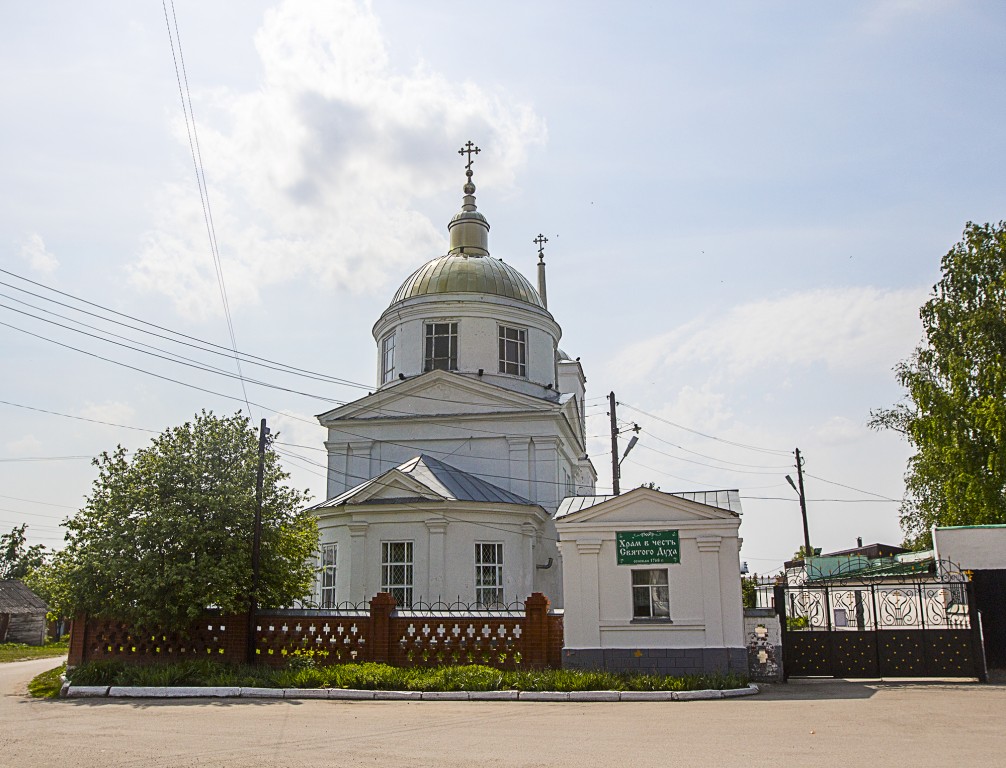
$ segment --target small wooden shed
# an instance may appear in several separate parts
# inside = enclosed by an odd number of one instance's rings
[[[0,580],[0,642],[15,642],[33,645],[43,645],[45,636],[47,604],[22,582],[18,580]]]

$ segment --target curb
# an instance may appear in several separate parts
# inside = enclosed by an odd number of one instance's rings
[[[759,687],[752,683],[747,688],[719,690],[677,691],[518,691],[514,690],[494,691],[396,691],[348,689],[300,689],[217,687],[140,687],[118,686],[67,686],[64,695],[68,698],[236,698],[259,699],[321,699],[345,701],[514,701],[541,702],[622,702],[685,701],[735,698],[759,693]]]

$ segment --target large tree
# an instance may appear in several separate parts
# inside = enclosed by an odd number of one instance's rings
[[[910,358],[896,366],[897,379],[907,390],[904,402],[872,413],[871,427],[893,429],[902,433],[916,450],[907,467],[905,498],[901,508],[901,521],[907,545],[922,549],[931,546],[931,527],[1006,523],[1006,223],[978,225],[968,222],[962,239],[942,259],[942,276],[920,312],[926,339]]]
[[[46,558],[46,551],[44,546],[39,544],[27,545],[27,523],[12,529],[10,533],[0,535],[0,579],[23,579],[33,570],[42,566]]]
[[[57,555],[50,570],[55,582],[53,600],[64,610],[181,628],[210,606],[232,613],[247,610],[253,580],[251,560],[255,509],[258,438],[247,418],[238,414],[224,419],[203,411],[190,422],[166,431],[130,457],[122,447],[95,460],[99,474],[82,510],[66,522],[67,546]],[[282,485],[287,478],[271,448],[265,454],[259,605],[280,607],[308,594],[314,574],[310,559],[318,545],[315,518],[304,510],[307,494]]]

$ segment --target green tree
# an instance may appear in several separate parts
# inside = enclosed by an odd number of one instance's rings
[[[741,576],[742,604],[744,608],[755,608],[757,604],[757,582],[756,577],[752,576]]]
[[[43,565],[46,558],[46,550],[44,546],[37,544],[28,546],[26,533],[27,523],[18,527],[14,527],[9,534],[0,534],[0,579],[23,579],[33,570]]]
[[[211,606],[227,613],[247,610],[252,583],[251,554],[254,522],[258,439],[246,416],[217,417],[204,411],[191,422],[166,431],[129,459],[122,446],[94,460],[99,472],[83,510],[67,521],[66,547],[58,553],[48,574],[50,595],[62,610],[181,629]],[[280,607],[304,596],[310,591],[314,571],[310,559],[318,544],[315,518],[304,510],[307,495],[281,484],[288,478],[271,448],[265,456],[259,605]]]
[[[906,491],[900,514],[906,546],[922,549],[932,546],[931,527],[1006,523],[1006,223],[978,225],[968,222],[962,239],[942,258],[942,276],[920,312],[926,339],[910,358],[896,366],[897,379],[907,391],[905,400],[893,407],[872,412],[870,426],[879,429],[892,429],[904,435],[915,450],[905,475]]]

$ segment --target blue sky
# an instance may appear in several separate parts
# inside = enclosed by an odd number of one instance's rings
[[[479,206],[491,223],[491,252],[534,276],[536,233],[546,233],[550,308],[564,329],[563,348],[582,359],[588,378],[591,448],[603,485],[610,485],[604,394],[616,391],[622,419],[643,425],[640,443],[623,466],[623,488],[653,480],[665,491],[738,486],[745,498],[743,558],[758,572],[778,566],[802,541],[797,503],[784,478],[794,446],[806,455],[812,541],[838,549],[864,540],[899,541],[896,505],[832,483],[900,499],[907,447],[894,436],[867,430],[868,410],[893,403],[901,395],[891,370],[921,339],[917,311],[966,222],[1004,219],[1006,10],[994,2],[752,3],[534,3],[480,4],[384,2],[196,3],[176,0],[175,7],[238,346],[249,353],[370,385],[377,358],[369,329],[409,271],[445,250],[446,223],[459,206],[463,167],[455,151],[469,137],[482,147],[476,166]],[[0,90],[7,117],[0,125],[0,267],[91,301],[222,345],[229,341],[197,193],[162,5],[98,2],[14,5],[0,30]],[[204,408],[231,413],[239,402],[159,380],[0,325],[1,401],[158,431]],[[52,459],[144,444],[145,433],[0,404],[0,530],[26,520],[35,541],[59,544],[58,523],[87,493],[94,472],[85,459]],[[249,388],[249,398],[284,414],[255,409],[294,443],[320,447],[324,436],[310,417],[365,391],[259,371],[261,377],[313,396]],[[239,399],[237,383],[146,357],[0,308],[0,322]],[[295,483],[321,497],[323,452],[304,449],[289,464]],[[0,285],[0,293],[41,304],[27,295]]]

